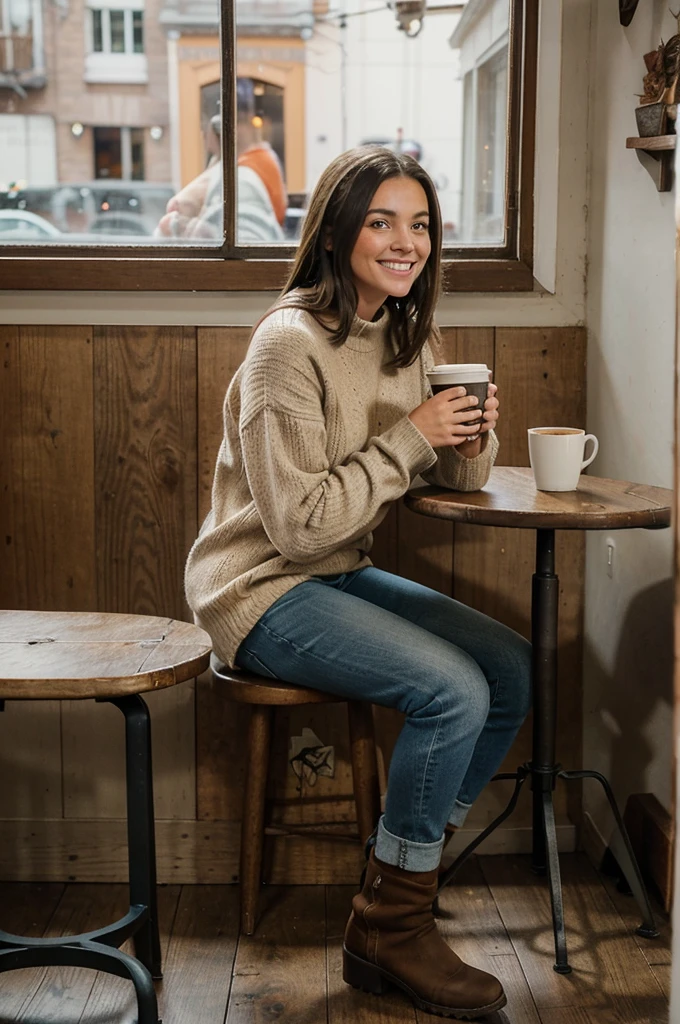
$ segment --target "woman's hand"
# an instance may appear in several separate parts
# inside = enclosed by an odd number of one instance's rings
[[[479,424],[469,425],[469,421],[479,418],[478,401],[476,397],[466,395],[464,387],[452,387],[441,392],[424,402],[409,414],[409,418],[433,448],[460,445],[479,435],[480,429]]]
[[[487,391],[487,397],[485,401],[482,421],[477,435],[464,442],[458,449],[459,453],[468,458],[474,458],[482,452],[486,442],[485,434],[490,430],[495,428],[498,418],[499,403],[496,397],[497,387],[494,383],[489,383]]]
[[[458,387],[444,390],[412,411],[409,417],[433,447],[457,446],[460,454],[470,458],[474,457],[481,452],[483,435],[497,426],[499,403],[496,396],[498,388],[495,384],[489,383],[481,424],[468,425],[468,421],[478,417],[477,398],[464,394],[464,388]]]
[[[496,428],[499,412],[499,403],[496,396],[498,388],[495,384],[491,383],[488,385],[487,398],[484,405],[483,420],[480,429],[480,433],[485,433]]]

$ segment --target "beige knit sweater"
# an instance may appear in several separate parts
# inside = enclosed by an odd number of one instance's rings
[[[492,433],[481,455],[469,460],[450,447],[434,450],[407,415],[431,395],[424,369],[433,362],[428,345],[413,365],[397,369],[387,365],[392,354],[385,335],[387,313],[374,323],[356,319],[344,345],[331,345],[327,334],[307,312],[288,308],[271,313],[256,330],[245,360],[232,380],[224,403],[224,438],[217,458],[211,509],[190,552],[185,577],[187,599],[201,626],[211,635],[217,656],[232,667],[239,645],[266,610],[288,590],[315,575],[338,574],[368,566],[373,533],[394,501],[402,496],[419,473],[431,484],[467,491],[480,489],[486,482],[499,445]]]

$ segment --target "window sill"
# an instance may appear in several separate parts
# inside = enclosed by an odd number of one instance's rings
[[[288,260],[260,259],[217,259],[169,257],[150,258],[70,257],[65,258],[0,255],[0,278],[3,290],[164,291],[277,291],[283,286],[292,265]],[[443,261],[443,292],[529,292],[535,288],[532,267],[519,260],[503,259],[458,259]]]
[[[113,54],[91,53],[86,56],[83,80],[90,84],[148,84],[148,66],[147,57],[142,54]]]

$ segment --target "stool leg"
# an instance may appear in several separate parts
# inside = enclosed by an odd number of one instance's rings
[[[347,701],[353,778],[358,828],[361,841],[365,843],[377,824],[380,814],[380,796],[373,715],[371,704],[363,701]]]
[[[126,740],[126,779],[130,904],[148,906],[149,918],[133,936],[135,954],[156,980],[162,978],[156,887],[156,865],[150,722],[148,707],[140,695],[132,695],[110,700],[124,713]]]
[[[252,705],[248,736],[248,757],[242,819],[240,866],[241,904],[241,930],[246,935],[252,935],[255,929],[260,888],[264,832],[264,815],[270,744],[274,707],[263,705]]]

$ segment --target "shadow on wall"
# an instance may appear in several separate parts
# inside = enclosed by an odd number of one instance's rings
[[[630,602],[621,626],[619,645],[612,674],[606,670],[590,645],[586,644],[584,659],[584,676],[597,693],[609,693],[608,702],[590,713],[598,715],[610,738],[609,751],[599,750],[599,768],[608,776],[623,812],[626,800],[632,793],[649,791],[654,782],[645,778],[646,770],[658,754],[658,742],[662,742],[668,751],[668,789],[654,793],[663,803],[667,803],[672,769],[673,650],[673,580],[668,578],[639,591]],[[662,722],[668,733],[667,740],[652,731],[654,722]],[[592,783],[586,783],[588,792],[597,798]],[[585,764],[588,769],[597,765]]]

